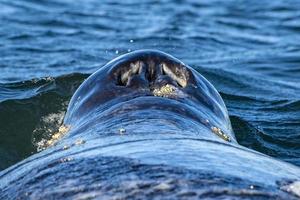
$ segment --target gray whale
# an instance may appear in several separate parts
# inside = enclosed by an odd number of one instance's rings
[[[225,104],[215,88],[202,76],[196,71],[170,55],[157,50],[140,50],[120,56],[106,64],[84,81],[72,97],[64,121],[65,131],[50,141],[51,147],[26,159],[7,169],[0,172],[0,199],[191,199],[297,199],[300,194],[300,168],[244,147],[238,144],[233,133]]]

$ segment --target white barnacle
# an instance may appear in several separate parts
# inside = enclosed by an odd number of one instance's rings
[[[68,162],[73,160],[73,158],[69,157],[64,157],[66,158],[61,158],[60,161],[62,163]]]
[[[75,142],[75,145],[80,145],[85,143],[85,140],[81,139],[77,139]]]
[[[70,146],[66,145],[64,145],[63,148],[63,150],[66,150],[70,148]]]
[[[119,130],[119,134],[123,135],[126,131],[126,129],[124,128],[120,128]]]

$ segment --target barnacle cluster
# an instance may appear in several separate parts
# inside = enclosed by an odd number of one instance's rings
[[[70,130],[70,126],[62,125],[61,127],[60,125],[58,132],[57,132],[54,134],[53,134],[51,138],[46,142],[45,147],[46,148],[53,145],[61,138],[65,135],[66,135],[69,130]]]
[[[176,88],[173,86],[169,84],[167,84],[159,88],[155,88],[153,91],[153,95],[155,96],[162,97],[166,97],[175,96],[176,94]]]
[[[231,140],[229,136],[223,132],[220,128],[216,127],[211,127],[212,132],[214,133],[224,140],[230,142]]]

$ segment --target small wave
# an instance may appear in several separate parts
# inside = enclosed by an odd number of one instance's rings
[[[37,152],[41,147],[42,141],[49,139],[59,128],[62,122],[64,114],[67,108],[68,103],[72,95],[77,88],[88,75],[86,74],[69,74],[58,77],[50,77],[19,82],[3,84],[0,85],[0,92],[1,96],[0,107],[0,133],[1,137],[0,144],[0,159],[1,161],[0,170],[5,168],[14,163],[27,157],[32,154]],[[12,162],[10,158],[16,158]]]
[[[272,128],[273,132],[268,133],[237,116],[230,116],[231,121],[233,129],[235,133],[238,143],[244,146],[274,157],[283,159],[287,161],[291,161],[292,160],[295,165],[300,162],[299,144],[300,142],[300,135],[296,133],[295,134],[285,135],[281,136],[276,133],[276,127]],[[298,126],[300,123],[298,121]],[[283,126],[286,127],[286,125]]]

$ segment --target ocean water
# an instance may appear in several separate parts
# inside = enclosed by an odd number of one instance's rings
[[[130,0],[124,1],[102,0],[0,0],[0,171],[5,168],[39,151],[39,143],[57,130],[63,119],[70,98],[82,81],[108,61],[120,55],[134,50],[148,48],[162,50],[175,56],[201,73],[218,89],[227,106],[235,134],[240,144],[277,158],[300,166],[300,1],[279,0],[275,1],[263,0],[241,1],[228,0],[224,1],[213,0],[202,2],[195,0]]]

